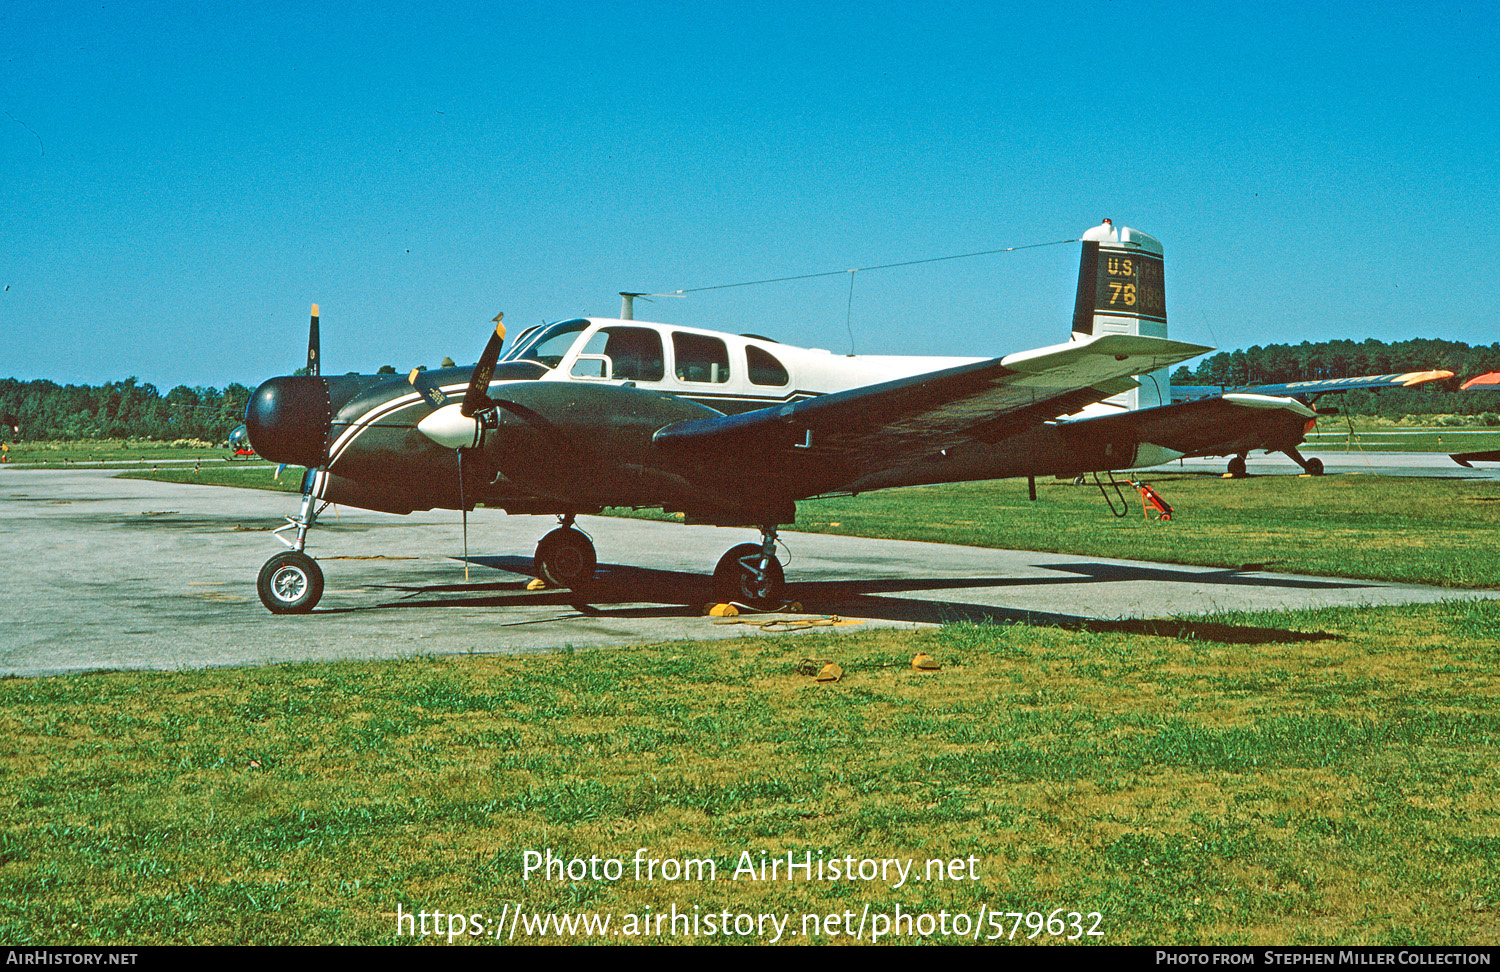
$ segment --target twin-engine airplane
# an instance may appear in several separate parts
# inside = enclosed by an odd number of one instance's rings
[[[780,603],[784,577],[776,553],[778,526],[794,523],[797,500],[893,487],[1025,476],[1066,476],[1160,464],[1249,428],[1304,431],[1308,408],[1287,398],[1233,396],[1171,405],[1166,368],[1213,349],[1167,339],[1162,249],[1153,237],[1106,222],[1085,234],[1073,333],[1066,343],[996,358],[845,356],[784,345],[769,339],[624,319],[579,318],[525,330],[501,359],[505,330],[499,322],[477,365],[395,377],[319,375],[317,306],[313,308],[307,375],[272,378],[255,390],[245,420],[256,452],[270,461],[307,466],[300,511],[277,534],[290,549],[265,562],[258,584],[261,601],[274,613],[310,612],[323,592],[322,570],[305,551],[308,532],[329,503],[400,514],[435,508],[470,509],[477,503],[519,514],[557,514],[562,524],[539,541],[535,572],[554,586],[584,588],[596,572],[594,545],[573,524],[575,516],[613,505],[681,512],[690,523],[759,528],[762,542],[735,545],[719,561],[713,577],[719,598],[761,604]]]

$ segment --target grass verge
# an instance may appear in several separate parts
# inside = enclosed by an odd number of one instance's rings
[[[621,651],[282,666],[163,674],[111,673],[0,682],[0,940],[9,943],[394,943],[396,909],[499,917],[503,910],[611,915],[613,932],[663,911],[791,915],[792,942],[845,940],[844,936],[805,937],[804,915],[880,913],[1099,912],[1102,943],[1492,944],[1500,933],[1500,771],[1492,757],[1500,734],[1500,605],[1455,604],[1109,623],[1071,629],[959,624],[938,631],[659,644]],[[973,881],[734,881],[737,863],[788,854],[832,858],[975,859]],[[622,879],[523,880],[524,852],[549,850],[564,858],[622,859]],[[717,880],[634,879],[636,848],[658,860],[713,860]],[[687,941],[664,927],[661,934],[518,936],[517,941]],[[795,671],[802,657],[837,659],[848,674],[824,686]],[[943,670],[917,674],[907,664],[914,650],[932,652]],[[914,932],[887,941],[959,940]],[[769,931],[727,940],[766,942]]]
[[[117,478],[259,489],[293,493],[300,493],[304,469],[300,467],[287,467],[279,477],[275,475],[276,465],[257,461],[207,464],[196,469],[190,466],[181,466],[150,470],[132,470],[118,474]]]

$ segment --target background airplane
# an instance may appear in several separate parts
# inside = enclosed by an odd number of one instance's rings
[[[1474,469],[1473,462],[1500,462],[1500,451],[1488,450],[1456,454],[1450,454],[1450,458],[1462,466]],[[1484,390],[1493,390],[1500,386],[1500,372],[1490,372],[1475,377],[1468,380],[1461,385],[1461,390],[1479,389]]]
[[[1410,387],[1454,377],[1452,371],[1430,370],[1418,372],[1303,381],[1281,384],[1248,386],[1230,391],[1210,386],[1173,386],[1170,391],[1175,402],[1190,402],[1216,398],[1253,402],[1256,397],[1275,400],[1264,405],[1267,410],[1281,409],[1306,421],[1271,420],[1239,427],[1227,426],[1228,435],[1211,434],[1206,443],[1185,454],[1189,456],[1232,456],[1228,465],[1229,474],[1238,478],[1247,474],[1246,457],[1251,450],[1281,451],[1299,464],[1310,475],[1323,475],[1323,464],[1317,457],[1303,457],[1297,448],[1315,425],[1318,418],[1337,415],[1339,410],[1315,407],[1315,403],[1324,395],[1364,389]],[[1303,410],[1284,403],[1288,401],[1303,405]]]
[[[719,597],[761,604],[779,603],[784,579],[776,554],[778,526],[793,523],[798,499],[900,486],[1032,475],[1071,475],[1159,462],[1171,457],[1127,427],[1056,419],[1140,385],[1131,375],[1152,374],[1211,349],[1121,327],[1076,334],[1064,344],[993,358],[840,356],[757,337],[630,320],[583,318],[530,329],[499,359],[505,332],[500,323],[476,366],[415,373],[408,378],[320,375],[316,305],[309,340],[308,375],[271,378],[253,393],[245,416],[251,442],[264,459],[308,467],[301,509],[278,534],[290,549],[267,560],[258,578],[261,600],[274,613],[309,612],[322,594],[322,570],[305,552],[307,534],[329,502],[400,514],[432,508],[470,509],[477,501],[515,513],[556,513],[562,524],[538,542],[536,573],[559,586],[585,587],[597,566],[592,542],[572,525],[575,516],[610,506],[648,507],[683,513],[688,522],[759,528],[762,541],[734,546],[720,560],[713,576]],[[1092,252],[1118,306],[1157,314],[1165,331],[1159,243],[1126,230]],[[1127,263],[1107,262],[1114,255],[1149,257]]]

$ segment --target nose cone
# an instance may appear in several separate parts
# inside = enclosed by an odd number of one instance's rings
[[[250,398],[246,415],[246,426],[252,446],[262,457],[275,462],[312,467],[324,466],[327,454],[327,441],[332,415],[328,381],[318,377],[289,376],[273,378],[260,385]]]
[[[479,438],[478,423],[474,417],[462,415],[460,404],[452,403],[439,408],[426,416],[418,423],[418,430],[432,440],[450,449],[468,448],[477,445]]]

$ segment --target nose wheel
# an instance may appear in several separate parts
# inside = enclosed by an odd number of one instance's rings
[[[273,614],[298,614],[310,612],[320,600],[324,587],[324,579],[321,569],[311,557],[302,552],[289,550],[271,557],[262,567],[258,580],[258,594],[264,606]]]
[[[597,555],[593,544],[588,536],[570,525],[565,525],[545,535],[538,544],[534,559],[534,572],[551,586],[578,589],[586,586],[593,580],[597,565]]]

